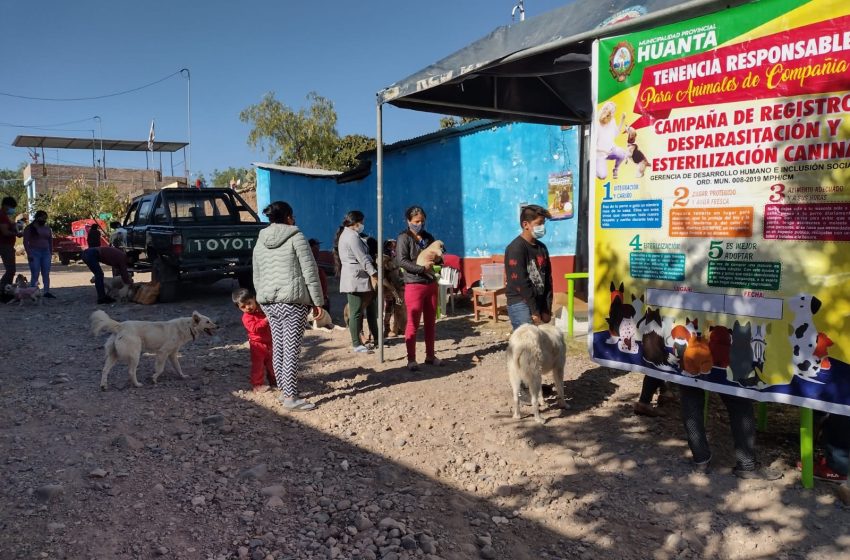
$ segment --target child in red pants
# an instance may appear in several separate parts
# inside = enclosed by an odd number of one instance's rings
[[[272,341],[271,332],[268,320],[258,304],[252,291],[241,287],[233,292],[232,297],[233,301],[243,314],[242,321],[248,334],[251,360],[250,381],[254,392],[265,392],[277,386],[272,365]],[[268,386],[264,383],[268,379]]]

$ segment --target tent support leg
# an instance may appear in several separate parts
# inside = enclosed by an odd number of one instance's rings
[[[377,264],[378,276],[378,322],[379,330],[376,336],[378,343],[379,363],[384,363],[384,339],[383,335],[384,311],[383,267],[381,263],[383,252],[383,155],[382,128],[382,104],[380,99],[377,104],[376,163],[377,167],[376,180],[377,226],[378,260]]]

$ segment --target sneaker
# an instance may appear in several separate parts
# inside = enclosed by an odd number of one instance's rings
[[[362,345],[355,347],[351,350],[356,353],[365,353],[369,354],[374,352],[373,351],[365,345]]]
[[[838,483],[847,481],[847,476],[839,473],[832,469],[827,463],[825,457],[821,457],[815,461],[813,469],[813,475],[815,479]]]
[[[440,366],[444,365],[444,362],[440,359],[436,357],[431,357],[433,358],[426,358],[424,362],[427,365]]]
[[[115,299],[109,296],[105,296],[97,299],[97,304],[108,304],[115,303]]]
[[[56,296],[49,292],[47,292],[42,296],[48,299],[56,299]]]
[[[299,398],[287,398],[281,397],[280,402],[285,410],[297,412],[313,410],[316,406],[315,404]]]
[[[700,463],[693,463],[693,472],[701,474],[708,474],[711,472],[710,461],[711,460]]]
[[[634,414],[644,416],[653,417],[657,417],[664,415],[650,404],[637,401],[634,405]]]
[[[412,372],[419,371],[419,366],[417,362],[415,361],[408,361],[407,368],[408,370]]]
[[[761,466],[757,466],[751,469],[743,469],[736,466],[733,470],[733,474],[739,478],[747,480],[761,480],[770,481],[782,478],[782,474],[780,471]]]

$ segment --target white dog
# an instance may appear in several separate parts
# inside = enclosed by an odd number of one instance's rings
[[[155,384],[163,371],[167,360],[180,378],[185,378],[178,360],[178,351],[184,344],[197,338],[202,331],[211,336],[217,326],[211,319],[194,311],[192,316],[157,322],[151,321],[129,321],[119,322],[112,319],[102,310],[96,310],[90,316],[92,331],[96,335],[104,331],[112,333],[105,345],[106,359],[102,374],[100,388],[106,391],[108,374],[117,362],[127,362],[129,367],[129,376],[133,386],[142,387],[137,379],[136,372],[142,352],[155,353],[155,369],[152,379]]]
[[[789,341],[792,348],[792,362],[795,367],[794,374],[803,379],[819,383],[815,380],[820,370],[820,359],[814,356],[817,342],[818,330],[814,323],[813,317],[821,307],[822,303],[818,298],[806,293],[801,293],[787,299],[786,302],[794,317],[790,323]]]
[[[540,424],[545,423],[539,412],[539,402],[543,401],[542,390],[542,374],[548,371],[552,372],[558,396],[558,407],[566,408],[563,383],[566,349],[562,333],[553,325],[545,324],[538,326],[527,324],[521,326],[511,334],[506,352],[508,375],[514,398],[513,418],[520,418],[519,410],[520,390],[521,384],[525,384],[529,390],[534,418]]]
[[[312,310],[308,313],[307,319],[312,329],[339,330],[348,330],[333,323],[329,313],[325,310],[322,314],[322,317],[317,321]]]
[[[425,267],[429,269],[435,264],[441,262],[441,258],[445,251],[445,247],[442,241],[437,240],[432,243],[419,254],[416,261],[417,265]]]
[[[37,305],[41,305],[43,301],[43,295],[42,290],[37,287],[21,287],[15,284],[10,284],[5,286],[5,293],[13,298],[7,303],[11,303],[18,301],[20,306],[24,305],[24,301],[30,301]]]

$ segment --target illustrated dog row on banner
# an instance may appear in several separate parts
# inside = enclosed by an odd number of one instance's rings
[[[744,387],[765,386],[758,374],[765,370],[766,338],[772,324],[735,321],[732,326],[708,324],[708,336],[701,330],[699,318],[686,318],[685,324],[674,324],[672,317],[662,317],[661,309],[645,305],[643,297],[631,296],[631,303],[624,303],[624,283],[617,287],[612,281],[610,287],[611,304],[608,319],[608,344],[616,344],[619,351],[628,354],[641,354],[642,360],[660,370],[692,376],[708,375],[713,368],[726,369],[728,380]],[[795,375],[807,381],[821,383],[816,378],[821,371],[831,369],[827,351],[833,343],[825,332],[818,332],[813,318],[821,306],[820,300],[809,294],[799,294],[785,300],[793,316],[788,330]]]

